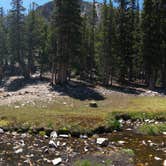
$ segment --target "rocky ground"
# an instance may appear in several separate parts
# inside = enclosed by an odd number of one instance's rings
[[[92,166],[134,166],[165,166],[166,160],[166,134],[164,131],[162,135],[154,136],[150,136],[138,134],[137,129],[139,126],[143,125],[143,123],[139,121],[132,122],[131,120],[125,121],[121,119],[119,121],[122,127],[121,131],[116,131],[116,130],[111,133],[96,134],[94,133],[91,137],[85,134],[81,134],[77,137],[73,137],[68,133],[58,133],[55,131],[50,132],[50,134],[46,133],[45,131],[41,131],[37,134],[29,133],[25,133],[11,132],[0,129],[0,166],[20,166],[24,165],[37,166],[35,165],[44,166],[50,165],[73,166],[83,166],[79,164],[82,162],[90,161]],[[164,122],[154,121],[146,119],[144,123],[145,124],[164,124]]]
[[[24,80],[23,77],[19,76],[14,76],[9,78],[5,80],[4,81],[0,87],[0,105],[9,105],[17,102],[21,102],[23,104],[29,104],[29,103],[33,104],[34,101],[36,101],[51,102],[54,98],[58,97],[59,98],[63,96],[68,97],[72,97],[83,100],[84,98],[87,99],[92,99],[99,100],[103,98],[112,94],[129,95],[150,96],[165,96],[165,92],[163,91],[159,92],[147,90],[142,88],[120,87],[109,89],[99,86],[91,86],[90,84],[84,83],[78,84],[78,81],[74,81],[70,82],[70,84],[65,87],[56,86],[54,89],[47,80],[43,81],[39,81],[41,80],[35,75],[34,75],[31,80]]]
[[[125,165],[132,166],[133,164],[133,154],[129,154],[125,153],[116,147],[112,144],[108,142],[108,139],[104,138],[100,138],[96,136],[89,138],[85,135],[83,135],[79,138],[73,138],[68,135],[64,134],[58,136],[56,132],[51,133],[50,137],[46,136],[33,136],[29,134],[19,134],[15,132],[10,133],[8,132],[2,134],[2,131],[0,137],[0,165],[3,166],[10,165],[8,166],[23,165],[31,165],[29,166],[36,165],[53,165],[70,166],[75,165],[78,160],[88,159],[98,164],[105,165],[105,163],[110,161],[109,166],[115,165],[122,166],[127,166]]]

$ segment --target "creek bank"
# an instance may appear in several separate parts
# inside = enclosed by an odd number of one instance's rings
[[[86,133],[80,133],[74,134],[66,130],[62,130],[58,132],[54,131],[50,129],[44,130],[44,128],[40,128],[31,134],[27,133],[21,133],[22,130],[17,130],[21,132],[8,131],[5,129],[0,129],[1,132],[0,137],[0,164],[6,164],[11,165],[15,162],[14,164],[22,163],[26,163],[34,165],[42,165],[44,162],[44,165],[55,165],[56,163],[67,166],[72,166],[77,160],[83,161],[87,159],[91,161],[91,163],[100,163],[100,165],[104,165],[106,161],[110,161],[110,166],[115,165],[124,166],[124,160],[128,166],[132,166],[136,163],[137,165],[142,164],[152,166],[161,165],[165,162],[166,146],[166,136],[163,131],[163,133],[155,136],[144,135],[137,133],[137,128],[144,125],[166,124],[163,122],[145,119],[143,122],[139,120],[136,121],[119,119],[118,121],[121,127],[119,131],[115,130],[111,133],[107,131],[103,130],[95,130],[99,133],[92,133],[89,135]]]

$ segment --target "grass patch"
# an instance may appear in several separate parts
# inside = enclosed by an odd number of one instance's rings
[[[76,162],[75,162],[74,166],[104,166],[102,165],[108,166],[112,164],[112,161],[109,159],[107,159],[104,164],[100,164],[95,162],[96,163],[89,161],[91,160],[80,160]]]
[[[131,149],[122,149],[121,152],[126,154],[130,156],[134,156],[135,154],[133,150]]]
[[[138,130],[138,132],[142,134],[153,135],[158,135],[164,133],[162,132],[166,132],[166,123],[162,124],[153,124],[143,125],[139,126],[137,130]]]
[[[36,101],[36,105],[29,105],[22,107],[20,102],[16,104],[21,106],[18,109],[14,108],[14,105],[9,107],[7,106],[0,106],[0,127],[6,126],[13,127],[22,127],[24,126],[28,128],[47,128],[57,130],[64,128],[72,132],[78,132],[85,133],[90,132],[102,126],[107,127],[113,127],[114,129],[118,129],[120,124],[118,122],[115,118],[116,115],[126,114],[135,119],[162,119],[166,120],[166,99],[163,97],[140,97],[125,95],[112,94],[104,100],[97,101],[98,108],[93,108],[89,107],[90,101],[86,100],[82,101],[71,98],[57,98],[54,102],[50,104]],[[64,105],[63,102],[68,103]]]

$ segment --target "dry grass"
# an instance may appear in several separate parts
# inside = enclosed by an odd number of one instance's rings
[[[134,117],[141,118],[144,116],[150,117],[148,118],[162,117],[166,119],[166,98],[162,97],[139,97],[128,95],[124,95],[114,94],[104,99],[106,100],[97,101],[99,108],[89,108],[89,100],[83,101],[78,100],[71,98],[60,98],[62,99],[57,98],[53,103],[49,104],[38,102],[35,106],[31,105],[26,106],[18,108],[19,109],[14,108],[14,105],[9,107],[5,106],[0,107],[0,127],[8,125],[11,126],[22,126],[47,127],[56,129],[65,128],[75,130],[81,130],[85,131],[94,129],[98,127],[107,125],[108,116],[113,113],[120,113],[129,114]]]

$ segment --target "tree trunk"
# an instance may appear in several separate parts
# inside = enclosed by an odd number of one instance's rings
[[[66,64],[62,63],[60,64],[58,64],[58,70],[56,76],[56,84],[63,84],[67,82],[67,75],[68,69]]]
[[[151,71],[150,75],[149,76],[149,88],[150,90],[154,90],[155,89],[156,79],[156,71]]]
[[[34,67],[33,63],[33,59],[32,52],[30,50],[28,57],[28,73],[30,76],[33,72],[33,67]]]
[[[30,77],[30,76],[27,69],[26,65],[23,58],[23,53],[22,52],[24,51],[20,51],[18,59],[19,57],[19,60],[18,61],[21,69],[24,77],[25,79],[29,79]]]
[[[162,80],[161,79],[162,82],[162,87],[165,88],[166,88],[166,62],[164,62],[164,64],[162,66],[162,72],[161,70]],[[166,61],[166,60],[165,59],[165,61]]]

